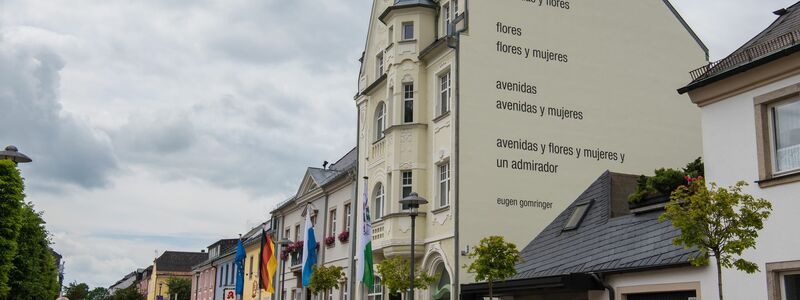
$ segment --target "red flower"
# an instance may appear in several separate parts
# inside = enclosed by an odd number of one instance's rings
[[[349,231],[342,231],[338,236],[339,241],[342,243],[344,243],[348,241],[349,239]]]
[[[329,236],[325,238],[325,245],[331,247],[329,246],[333,246],[335,243],[336,238],[333,236]]]

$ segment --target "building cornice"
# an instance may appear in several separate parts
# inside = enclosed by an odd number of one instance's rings
[[[756,65],[750,64],[730,71],[723,77],[714,82],[709,82],[701,86],[689,89],[688,86],[678,91],[688,92],[691,101],[700,107],[706,106],[752,90],[757,88],[786,78],[800,74],[800,51],[787,56],[783,56],[779,59],[773,60],[767,63]],[[716,78],[724,75],[718,75]]]

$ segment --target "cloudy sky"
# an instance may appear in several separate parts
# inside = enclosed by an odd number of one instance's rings
[[[370,0],[155,0],[149,1],[85,0],[0,0],[0,145],[15,144],[35,162],[21,166],[27,185],[27,199],[43,210],[56,248],[67,260],[67,281],[86,282],[93,286],[108,286],[135,268],[149,266],[157,250],[198,250],[219,239],[233,237],[267,218],[268,211],[295,191],[306,166],[320,166],[323,160],[333,161],[354,146],[355,111],[352,99],[369,16]],[[710,48],[712,59],[722,58],[774,20],[771,11],[793,4],[793,0],[672,0],[676,7]]]

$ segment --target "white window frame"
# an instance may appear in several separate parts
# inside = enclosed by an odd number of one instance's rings
[[[414,107],[413,109],[414,101],[414,89],[415,87],[413,82],[408,82],[403,84],[403,123],[413,123],[414,117]],[[407,109],[409,102],[411,106],[410,111]],[[409,117],[409,112],[411,113]],[[409,119],[410,116],[410,120]]]
[[[375,189],[374,204],[375,208],[374,215],[374,220],[376,221],[382,219],[384,215],[386,194],[386,189],[384,184],[378,183]]]
[[[381,51],[376,55],[376,78],[377,78],[381,77],[384,73],[385,72],[384,67],[384,53],[385,52]]]
[[[338,209],[334,208],[329,211],[329,236],[335,236],[337,233],[337,210]]]
[[[376,109],[375,116],[375,141],[379,141],[385,137],[385,133],[387,122],[387,107],[385,102],[381,101]]]
[[[437,86],[438,90],[437,97],[437,105],[438,115],[443,115],[449,112],[452,98],[452,79],[451,70],[449,69],[437,75]]]
[[[446,36],[450,34],[449,30],[450,26],[449,26],[452,21],[452,11],[451,7],[450,2],[448,2],[442,5],[442,14],[444,17],[442,20],[443,30],[444,36]]]
[[[414,30],[415,32],[415,26],[414,22],[408,21],[410,22],[403,22],[401,25],[402,30],[401,31],[402,37],[401,41],[407,41],[414,40],[416,36]],[[410,26],[410,32],[408,30],[407,26]],[[410,33],[410,37],[407,35]]]
[[[351,226],[352,208],[352,204],[350,203],[346,203],[344,204],[345,224],[345,231],[350,232]]]
[[[779,273],[779,278],[780,282],[779,287],[781,295],[781,299],[787,299],[785,281],[785,276],[792,275],[800,275],[800,271],[789,271],[787,272],[783,272]]]
[[[451,183],[451,174],[450,165],[449,161],[438,165],[437,170],[437,207],[441,208],[446,207],[450,205]]]
[[[384,296],[384,288],[382,284],[381,278],[379,276],[375,276],[374,278],[373,287],[367,289],[367,300],[383,300]]]
[[[777,137],[778,131],[777,124],[775,116],[777,107],[780,106],[798,102],[800,104],[800,98],[794,97],[789,99],[769,104],[767,108],[768,109],[769,127],[769,136],[771,148],[771,161],[773,173],[772,176],[779,176],[796,173],[800,172],[800,167],[786,170],[778,171],[778,147],[777,143],[778,141]]]

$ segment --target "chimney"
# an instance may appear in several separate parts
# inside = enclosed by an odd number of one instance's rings
[[[789,12],[788,11],[786,8],[781,8],[781,9],[775,11],[772,13],[778,16],[782,16]]]
[[[324,161],[323,164],[323,169],[327,169],[327,167],[329,163],[328,161]]]

